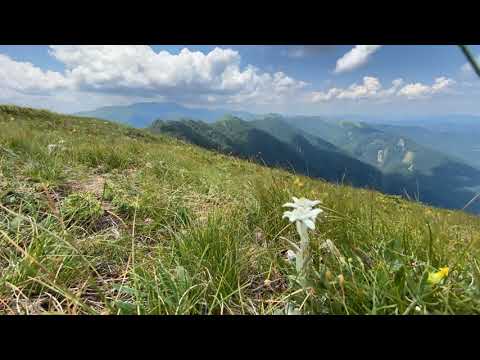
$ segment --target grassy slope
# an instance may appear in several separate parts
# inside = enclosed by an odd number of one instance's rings
[[[166,134],[209,149],[218,150],[224,153],[248,159],[254,159],[261,164],[280,167],[313,177],[334,182],[370,188],[379,188],[383,178],[379,170],[350,156],[333,145],[297,130],[276,117],[254,121],[247,122],[235,117],[228,116],[212,124],[189,120],[172,121],[168,122],[161,121],[155,122],[151,128],[153,132]]]
[[[104,121],[66,116],[30,109],[0,106],[0,313],[8,313],[195,314],[270,314],[283,309],[287,302],[295,302],[304,313],[363,314],[480,313],[478,246],[480,227],[478,218],[459,212],[433,209],[374,192],[335,185],[302,177],[303,186],[294,184],[295,175],[215,153],[163,136],[157,136]],[[312,290],[306,294],[288,280],[295,270],[282,256],[290,246],[287,240],[298,242],[294,227],[282,219],[282,206],[292,196],[321,199],[327,214],[311,235],[314,270]],[[445,265],[450,266],[450,274],[442,285],[432,287],[425,282],[427,273]],[[321,244],[327,237],[335,243],[345,261],[321,250]],[[64,139],[63,149],[48,153],[48,144],[57,144]]]

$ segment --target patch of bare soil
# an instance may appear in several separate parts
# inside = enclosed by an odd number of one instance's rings
[[[91,175],[87,180],[81,181],[74,180],[67,182],[67,186],[73,191],[78,192],[87,192],[95,194],[99,199],[103,193],[106,180],[104,176],[98,175]]]
[[[118,228],[122,226],[123,225],[121,219],[117,216],[104,208],[106,207],[102,205],[104,211],[103,215],[93,224],[92,229],[95,232],[100,232],[107,229],[111,228],[116,230],[116,232],[114,232],[115,237],[119,237],[120,235]]]
[[[86,192],[94,194],[101,202],[104,213],[93,225],[92,231],[96,232],[100,232],[109,228],[116,230],[114,234],[119,234],[118,229],[127,227],[122,218],[121,218],[113,212],[113,207],[109,202],[102,199],[106,182],[106,176],[94,174],[83,180],[72,180],[68,181],[60,187],[57,188],[48,195],[52,196],[56,202],[60,202],[62,198],[73,192]]]
[[[287,279],[274,269],[270,275],[270,279],[265,279],[261,274],[250,276],[250,284],[248,290],[252,296],[255,300],[260,301],[267,299],[272,295],[286,291],[288,288],[288,283]]]

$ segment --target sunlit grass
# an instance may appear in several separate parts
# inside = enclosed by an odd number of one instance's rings
[[[135,314],[282,314],[291,303],[304,314],[480,314],[479,262],[480,223],[477,217],[465,213],[431,208],[395,197],[315,180],[204,150],[164,136],[158,136],[100,120],[77,118],[29,109],[0,106],[0,299],[0,313]],[[309,231],[311,256],[308,289],[299,288],[292,279],[296,276],[295,264],[288,261],[286,254],[298,240],[295,225],[282,218],[284,204],[293,196],[321,200],[325,216],[319,217],[314,231]],[[445,267],[449,269],[437,283],[427,279]],[[61,142],[64,148],[49,152],[48,145]]]

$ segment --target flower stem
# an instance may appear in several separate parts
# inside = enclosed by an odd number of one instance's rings
[[[298,275],[299,281],[303,288],[306,288],[307,282],[307,274],[309,259],[308,247],[309,243],[309,239],[308,234],[307,227],[302,221],[297,221],[296,224],[297,231],[300,236],[301,241],[300,244],[300,250],[296,258],[296,268]]]

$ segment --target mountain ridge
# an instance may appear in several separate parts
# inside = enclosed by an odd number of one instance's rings
[[[267,127],[258,127],[259,121],[247,122],[235,117],[228,116],[212,124],[202,124],[192,120],[172,121],[165,122],[158,121],[151,125],[151,131],[166,133],[204,147],[247,158],[252,158],[258,162],[273,166],[277,165],[287,169],[294,170],[300,173],[336,182],[346,181],[361,186],[374,186],[380,184],[379,172],[373,168],[349,156],[332,145],[318,139],[323,147],[315,147],[303,135],[284,123],[289,129],[290,142],[285,142],[279,134],[272,134]],[[316,166],[311,159],[315,159],[326,166]]]
[[[432,205],[454,208],[461,208],[473,198],[480,189],[480,171],[460,161],[419,145],[405,137],[390,134],[364,123],[341,121],[315,122],[314,126],[299,126],[298,118],[286,118],[269,115],[247,122],[233,116],[225,117],[211,124],[195,125],[195,131],[188,125],[181,122],[162,122],[152,127],[153,131],[164,132],[205,147],[243,157],[252,157],[270,166],[277,165],[310,176],[337,182],[345,180],[351,185],[376,189],[391,194],[417,199]],[[469,204],[471,212],[480,212],[480,207],[478,203]],[[217,140],[223,136],[227,141]],[[212,135],[212,131],[216,131],[216,135]],[[296,127],[291,124],[296,122]]]
[[[226,114],[231,113],[250,119],[255,117],[256,115],[243,111],[235,111],[220,109],[211,110],[204,108],[187,107],[176,103],[168,102],[161,103],[157,102],[144,102],[121,106],[109,106],[100,108],[90,111],[78,112],[72,115],[87,117],[95,117],[112,121],[118,121],[135,127],[144,128],[149,126],[156,120],[160,118],[167,120],[173,120],[184,117],[191,118],[208,122],[212,119],[216,119]]]

